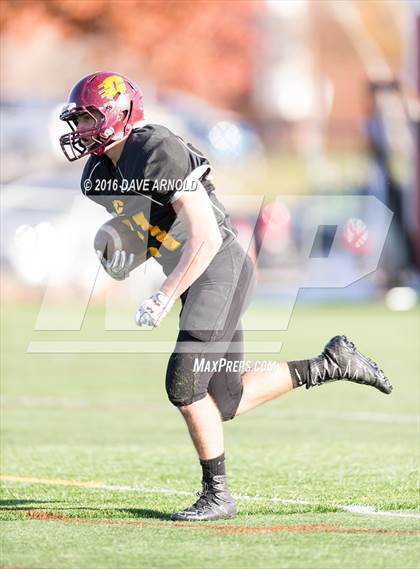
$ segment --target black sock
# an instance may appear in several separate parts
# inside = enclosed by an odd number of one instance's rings
[[[323,353],[318,356],[312,358],[308,360],[294,361],[287,362],[288,364],[292,379],[293,388],[299,387],[305,384],[307,389],[316,385],[320,385],[326,381],[324,380],[337,379],[334,374],[338,366],[333,366],[330,368],[326,363],[328,356]]]
[[[310,379],[311,372],[310,365],[310,360],[301,360],[299,361],[291,361],[287,362],[290,372],[292,380],[293,388],[299,387],[303,385],[307,386]]]
[[[225,456],[223,452],[219,457],[207,460],[201,460],[200,458],[200,463],[202,468],[203,476],[203,480],[210,480],[215,476],[222,475],[226,475],[225,462]]]

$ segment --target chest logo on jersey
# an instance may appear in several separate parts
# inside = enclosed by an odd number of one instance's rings
[[[117,200],[112,200],[112,204],[116,213],[120,216],[123,212],[124,208],[124,202],[121,200],[119,200],[115,199]]]
[[[164,248],[170,251],[174,251],[181,246],[181,243],[174,239],[170,234],[163,230],[157,225],[151,225],[144,215],[145,214],[141,211],[137,214],[132,216],[132,218],[137,225],[144,231],[148,231],[154,238],[162,244]]]
[[[115,98],[117,94],[122,94],[126,92],[126,87],[124,81],[121,77],[116,75],[112,75],[105,78],[99,87],[99,93],[102,98],[111,100]]]

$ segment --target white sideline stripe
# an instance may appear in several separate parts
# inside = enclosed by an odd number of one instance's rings
[[[87,489],[91,489],[132,492],[137,492],[147,494],[160,494],[186,496],[194,496],[195,493],[180,490],[176,490],[172,488],[154,487],[148,488],[141,485],[130,486],[126,485],[113,485],[100,482],[89,482],[66,480],[54,480],[13,476],[1,475],[0,479],[7,482],[20,482],[24,484],[43,484],[71,486],[79,486]],[[366,515],[403,518],[420,519],[420,513],[400,512],[384,511],[378,510],[374,507],[354,504],[347,505],[337,504],[332,504],[332,507],[351,513]],[[275,503],[316,506],[321,506],[322,504],[318,502],[295,499],[287,499],[275,497],[254,496],[244,495],[233,495],[234,498],[242,501]]]
[[[168,353],[172,353],[175,345],[174,341],[160,342],[106,341],[31,341],[28,346],[27,353]],[[248,353],[279,353],[282,346],[282,342],[249,342],[246,346]],[[240,350],[241,344],[230,343],[214,342],[212,350],[217,353],[224,348],[225,353],[229,347]]]
[[[348,512],[360,514],[380,516],[395,517],[409,518],[420,519],[420,513],[396,512],[392,512],[376,510],[374,507],[369,506],[351,505],[346,506],[340,506],[343,510]]]
[[[142,486],[124,486],[104,484],[97,486],[89,486],[92,488],[105,489],[115,491],[141,492],[146,493],[159,493],[172,495],[195,496],[196,494],[192,492],[176,490],[169,488],[162,488],[158,487],[154,488],[146,488]],[[271,497],[273,498],[268,498],[260,496],[237,495],[233,495],[234,498],[239,500],[263,502],[268,501],[288,504],[309,505],[316,505],[316,503],[302,500],[286,499]]]

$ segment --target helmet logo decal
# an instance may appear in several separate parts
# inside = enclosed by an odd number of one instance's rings
[[[126,92],[126,87],[124,81],[121,77],[116,75],[112,75],[105,78],[103,82],[99,85],[99,93],[102,98],[112,100],[118,95]]]

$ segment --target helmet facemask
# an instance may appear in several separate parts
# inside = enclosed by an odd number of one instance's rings
[[[65,107],[59,118],[66,122],[72,131],[60,137],[60,145],[65,155],[69,161],[74,161],[89,154],[94,153],[102,154],[103,151],[112,138],[114,133],[113,129],[106,129],[104,126],[106,121],[105,116],[99,109],[79,108],[69,108]],[[87,115],[92,118],[94,122],[93,126],[87,129],[78,131],[78,120],[81,115]]]

